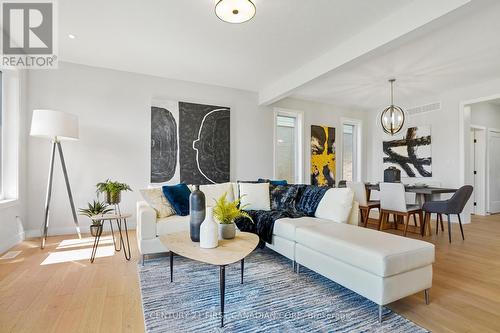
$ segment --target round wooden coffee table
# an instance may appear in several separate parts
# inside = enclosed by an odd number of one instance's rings
[[[244,266],[244,258],[250,254],[257,246],[259,242],[259,237],[255,234],[244,232],[237,232],[235,238],[230,240],[219,240],[219,244],[217,248],[209,249],[200,248],[199,243],[191,241],[189,231],[182,232],[164,235],[159,237],[161,241],[170,251],[170,279],[173,283],[173,259],[175,254],[194,260],[213,265],[219,266],[220,270],[220,294],[221,316],[221,327],[224,327],[224,309],[225,287],[225,267],[230,264],[241,261],[241,284],[243,284]]]

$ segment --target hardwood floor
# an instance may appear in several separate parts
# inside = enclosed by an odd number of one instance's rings
[[[113,253],[110,241],[102,246],[95,263],[91,264],[87,258],[90,252],[91,241],[81,244],[71,244],[72,236],[50,237],[45,250],[40,250],[38,239],[26,241],[12,249],[23,251],[16,258],[9,260],[0,260],[0,332],[142,332],[144,329],[136,265],[139,257],[135,245],[135,238],[132,234],[132,261],[126,262],[122,253]],[[423,292],[393,303],[388,307],[433,332],[500,332],[500,214],[487,217],[473,217],[473,223],[464,226],[466,241],[461,240],[458,224],[453,225],[453,242],[449,245],[446,231],[436,236],[433,222],[433,235],[424,238],[436,245],[436,259],[430,305],[424,305]],[[419,235],[410,235],[419,240]]]

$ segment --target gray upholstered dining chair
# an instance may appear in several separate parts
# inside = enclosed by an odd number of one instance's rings
[[[442,201],[431,201],[424,203],[422,208],[425,213],[424,223],[422,227],[422,235],[424,235],[425,229],[425,223],[430,223],[430,214],[434,213],[438,214],[446,214],[448,223],[448,231],[449,241],[451,244],[451,226],[450,215],[456,214],[458,217],[462,238],[465,241],[460,215],[462,212],[473,191],[473,187],[470,185],[465,185],[458,189],[450,199]]]

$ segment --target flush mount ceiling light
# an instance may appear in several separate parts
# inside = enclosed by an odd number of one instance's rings
[[[256,12],[256,8],[253,2],[249,0],[219,0],[215,7],[215,12],[218,18],[225,22],[232,23],[242,23],[248,21],[254,17]]]
[[[389,80],[391,87],[391,105],[382,111],[380,118],[381,125],[385,133],[392,135],[397,134],[403,127],[405,120],[405,114],[401,107],[394,105],[394,99],[393,86],[396,79],[391,79]]]

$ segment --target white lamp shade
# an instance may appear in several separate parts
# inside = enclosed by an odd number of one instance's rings
[[[79,129],[78,116],[64,112],[52,110],[34,110],[33,112],[30,135],[33,136],[61,140],[79,140]]]

